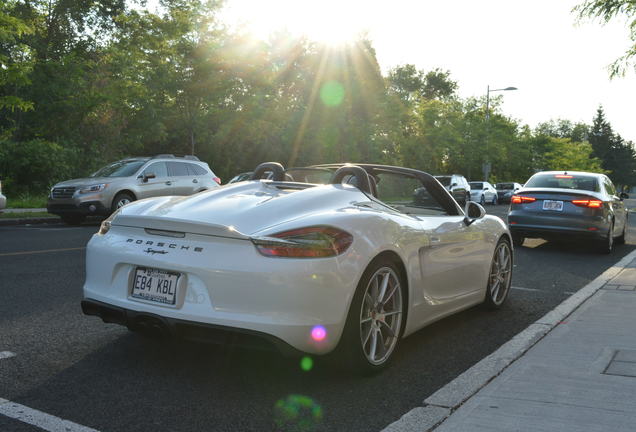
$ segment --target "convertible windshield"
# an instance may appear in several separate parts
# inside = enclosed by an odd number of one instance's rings
[[[94,173],[89,177],[127,177],[132,175],[136,173],[139,168],[147,161],[144,160],[130,160],[126,161],[121,161],[115,162],[104,167]]]
[[[435,178],[444,186],[449,186],[451,181],[451,176],[436,176]]]
[[[600,191],[599,185],[596,177],[587,175],[571,174],[540,174],[532,177],[525,185],[525,187],[548,188],[554,188],[571,189],[584,190],[598,192]]]

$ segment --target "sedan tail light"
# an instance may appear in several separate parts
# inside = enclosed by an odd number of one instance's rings
[[[278,233],[265,237],[251,238],[260,254],[265,256],[272,257],[309,258],[317,258],[337,256],[346,251],[353,241],[352,235],[342,230],[333,227],[323,226],[315,226]]]
[[[213,179],[217,184],[221,185],[221,179],[218,177],[214,177]]]
[[[594,208],[601,208],[603,204],[603,202],[599,200],[593,199],[582,199],[580,200],[573,200],[572,203],[577,206],[581,207]]]
[[[534,197],[525,196],[521,195],[513,195],[511,198],[511,203],[513,204],[530,203],[536,201],[536,198]]]

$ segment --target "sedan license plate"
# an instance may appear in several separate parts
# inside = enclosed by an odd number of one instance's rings
[[[135,271],[131,296],[137,298],[151,301],[169,305],[174,305],[176,300],[177,281],[180,274],[158,269],[137,267]]]
[[[545,200],[543,202],[543,210],[560,211],[564,210],[563,209],[563,201]]]

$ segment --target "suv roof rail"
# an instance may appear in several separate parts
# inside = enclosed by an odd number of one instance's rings
[[[201,161],[200,160],[197,156],[193,155],[184,155],[183,158],[184,159],[197,161]]]
[[[163,158],[175,158],[175,155],[173,154],[159,154],[151,157],[152,159]]]

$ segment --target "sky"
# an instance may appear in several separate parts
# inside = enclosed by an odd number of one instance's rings
[[[452,79],[458,82],[460,97],[485,96],[488,85],[492,89],[514,86],[519,90],[490,94],[503,96],[502,113],[533,127],[539,123],[553,119],[564,119],[591,124],[598,106],[602,105],[615,132],[636,144],[636,119],[634,104],[636,97],[636,73],[632,70],[624,77],[610,80],[607,66],[624,53],[630,44],[626,22],[622,19],[603,25],[597,21],[578,23],[572,8],[582,1],[566,0],[455,0],[451,1],[411,0],[227,0],[222,17],[229,25],[247,25],[258,37],[266,39],[270,32],[283,28],[294,34],[305,34],[311,38],[329,43],[343,43],[364,32],[371,40],[384,73],[396,66],[410,63],[425,71],[437,68],[450,71]]]

